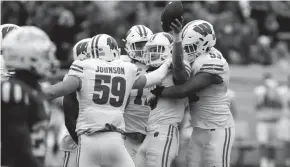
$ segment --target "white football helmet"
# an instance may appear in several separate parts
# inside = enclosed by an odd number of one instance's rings
[[[59,63],[56,59],[54,53],[55,55],[56,48],[55,46],[46,33],[42,30],[34,26],[24,26],[6,35],[2,42],[2,46],[4,59],[7,67],[11,67],[17,69],[22,69],[31,71],[40,76],[50,77],[52,75],[56,72],[56,67],[58,67]]]
[[[143,60],[143,49],[146,43],[150,38],[153,34],[151,30],[147,27],[143,25],[136,25],[132,27],[131,27],[129,31],[127,32],[125,42],[125,50],[129,56],[131,58],[140,62],[144,61]]]
[[[88,44],[91,39],[92,38],[87,38],[83,39],[76,43],[73,48],[73,56],[74,60],[79,60],[87,58],[89,58],[89,56],[87,50]]]
[[[88,44],[88,52],[90,57],[93,58],[104,60],[109,62],[115,60],[120,59],[120,50],[117,43],[115,39],[109,35],[105,34],[100,34],[91,38],[91,39]]]
[[[215,32],[212,25],[208,22],[203,20],[194,20],[185,25],[181,33],[182,33],[182,44],[184,48],[184,52],[190,62],[193,62],[196,58],[197,57],[204,53],[209,52],[212,47],[216,44],[216,39]]]
[[[12,24],[2,24],[4,25],[0,25],[0,28],[1,32],[0,36],[1,42],[5,36],[10,32],[19,28],[19,26]]]
[[[3,39],[9,32],[11,32],[19,28],[19,26],[12,24],[2,24],[4,25],[0,25],[0,31],[1,29],[0,37],[1,43]],[[13,74],[15,73],[11,72],[14,70],[10,68],[8,72],[8,68],[7,70],[4,59],[2,55],[2,44],[0,45],[0,49],[1,55],[0,55],[1,57],[0,62],[1,62],[0,66],[1,74],[2,77],[8,77]]]
[[[174,40],[172,35],[168,33],[162,32],[154,34],[146,44],[144,48],[145,53],[143,55],[144,60],[145,64],[154,67],[159,67],[165,61],[168,56],[172,57],[172,49]]]

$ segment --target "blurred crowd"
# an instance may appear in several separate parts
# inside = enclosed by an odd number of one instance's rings
[[[106,33],[115,37],[118,41],[121,48],[124,45],[122,41],[128,29],[135,24],[145,24],[155,32],[161,31],[160,18],[162,12],[167,2],[165,1],[106,1],[6,1],[2,1],[1,20],[1,24],[7,23],[11,23],[19,25],[35,25],[46,31],[57,46],[57,57],[62,63],[62,68],[67,68],[72,61],[71,54],[71,49],[75,42],[83,38],[89,37],[99,33]],[[268,1],[264,2],[232,1],[228,2],[222,1],[215,1],[191,2],[185,1],[184,3],[184,11],[185,23],[194,19],[203,19],[212,23],[215,27],[218,41],[216,46],[224,55],[231,64],[257,64],[270,65],[277,62],[281,62],[285,64],[285,60],[290,60],[289,46],[290,36],[290,27],[286,25],[290,20],[290,2],[284,2]]]

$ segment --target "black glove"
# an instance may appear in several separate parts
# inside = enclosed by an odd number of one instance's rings
[[[150,91],[151,93],[158,97],[160,97],[165,87],[163,86],[159,86],[157,85],[154,89]]]
[[[199,98],[195,93],[194,95],[188,96],[189,102],[196,102],[200,99]]]
[[[150,95],[152,96],[148,96],[146,100],[145,104],[150,106],[151,110],[155,109],[157,105],[158,99],[158,97],[154,95]]]

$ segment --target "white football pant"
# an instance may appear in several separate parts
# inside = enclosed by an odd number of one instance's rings
[[[96,132],[92,134],[84,134],[79,136],[79,143],[77,153],[77,162],[79,165],[79,167],[135,167],[134,163],[125,146],[121,134],[117,132]]]
[[[203,129],[194,127],[193,130],[190,142],[189,142],[187,154],[187,159],[188,167],[230,167],[230,158],[231,150],[235,136],[235,129],[234,127],[222,129]]]

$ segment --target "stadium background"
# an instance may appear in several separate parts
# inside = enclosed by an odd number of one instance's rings
[[[244,165],[239,162],[238,166],[258,166],[258,160],[259,154],[255,134],[255,114],[253,89],[260,84],[264,73],[269,72],[280,82],[286,82],[289,74],[290,62],[290,54],[289,50],[290,42],[290,27],[288,24],[290,21],[290,2],[284,2],[268,1],[264,2],[214,1],[196,2],[184,2],[184,15],[186,23],[194,19],[203,19],[209,21],[214,25],[217,36],[217,47],[223,54],[231,65],[231,78],[230,87],[235,93],[234,101],[236,105],[237,138],[232,155],[232,163],[235,164],[242,158],[238,148],[249,149],[245,152]],[[55,78],[60,80],[72,61],[71,51],[73,46],[78,40],[101,33],[106,33],[111,35],[116,38],[121,48],[124,44],[122,41],[128,29],[135,24],[143,24],[149,27],[153,32],[157,32],[161,31],[160,20],[160,16],[166,2],[109,1],[96,2],[88,1],[59,1],[55,2],[33,1],[1,1],[1,24],[10,23],[16,24],[20,26],[25,25],[35,25],[46,31],[57,46],[57,56],[61,63],[62,72]],[[52,126],[52,132],[59,128],[60,122],[62,122],[61,111],[56,109],[53,113],[52,124],[56,124],[57,128]],[[277,162],[282,162],[284,155],[282,147],[278,145],[278,157]],[[58,166],[60,162],[55,160],[51,164],[51,166]],[[49,144],[53,151],[53,137],[50,138]],[[55,159],[56,155],[50,154],[48,159]]]

